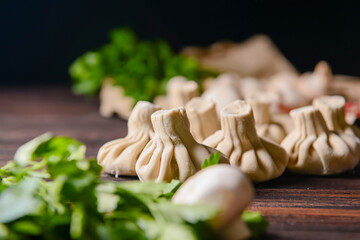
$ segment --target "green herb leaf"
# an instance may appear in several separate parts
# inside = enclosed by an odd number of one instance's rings
[[[216,152],[215,154],[210,154],[209,158],[204,160],[203,164],[202,165],[202,169],[203,169],[210,166],[218,164],[220,160],[220,152]]]
[[[48,141],[52,136],[52,134],[50,133],[45,133],[35,138],[21,146],[16,152],[14,158],[15,161],[18,165],[23,166],[27,165],[32,159],[32,155],[39,145],[46,141]]]
[[[110,35],[110,43],[106,44],[97,51],[88,52],[77,58],[70,66],[69,71],[71,77],[73,81],[73,91],[78,94],[93,95],[98,92],[104,79],[107,78],[112,78],[115,85],[122,86],[124,90],[124,94],[133,98],[137,101],[142,100],[152,101],[158,95],[165,94],[166,84],[171,77],[181,75],[190,79],[198,80],[203,75],[209,75],[208,72],[201,70],[196,60],[184,57],[180,55],[174,54],[167,42],[161,40],[155,41],[139,41],[134,33],[130,29],[120,28],[112,31]]]
[[[78,141],[71,138],[65,137],[55,137],[41,143],[37,148],[32,155],[33,158],[41,158],[45,159],[52,164],[57,163],[63,160],[74,160],[72,159],[81,160],[85,160],[85,154],[86,148],[84,144]]]
[[[36,211],[40,204],[39,200],[34,197],[34,196],[39,184],[39,180],[35,178],[23,179],[19,184],[10,187],[2,191],[0,195],[0,223],[7,223],[13,221],[33,212]]]
[[[176,180],[169,183],[141,182],[137,181],[125,182],[109,182],[99,179],[101,168],[97,163],[96,159],[85,159],[85,147],[82,143],[70,138],[62,137],[53,137],[49,138],[40,138],[32,142],[30,150],[24,151],[23,160],[19,162],[12,161],[0,169],[0,239],[11,239],[97,239],[111,240],[124,239],[218,239],[210,224],[217,213],[217,209],[204,205],[179,205],[172,203],[170,199],[182,183]],[[264,230],[264,219],[253,213],[249,214],[244,213],[243,217],[255,236]],[[208,165],[218,162],[219,152],[208,159]],[[115,39],[120,42],[132,42],[133,38]],[[129,49],[124,49],[123,54],[130,54],[133,50],[130,46]]]
[[[264,218],[261,214],[261,212],[251,212],[246,210],[246,211],[243,212],[242,217],[243,221],[246,223],[252,234],[252,237],[258,239],[265,233],[267,228],[269,224],[265,217]]]

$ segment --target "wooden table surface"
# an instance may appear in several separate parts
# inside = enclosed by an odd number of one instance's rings
[[[267,239],[360,239],[360,168],[348,173],[337,176],[328,177],[298,176],[286,174],[275,180],[262,184],[256,185],[256,197],[249,210],[259,210],[266,216],[270,223]],[[110,119],[102,118],[98,113],[98,101],[94,99],[87,99],[75,96],[65,87],[50,87],[36,89],[0,88],[0,165],[2,165],[13,157],[16,149],[25,142],[45,132],[49,131],[56,135],[63,135],[75,138],[85,143],[87,147],[87,155],[96,156],[97,151],[101,145],[110,140],[126,135],[126,121],[114,117]]]

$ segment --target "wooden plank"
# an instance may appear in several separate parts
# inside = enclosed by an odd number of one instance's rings
[[[270,221],[269,233],[266,239],[360,239],[360,168],[340,175],[323,177],[311,176],[299,176],[286,173],[280,178],[264,183],[256,184],[256,198],[248,209],[261,211]],[[98,100],[74,96],[66,87],[51,88],[27,89],[12,88],[0,89],[0,165],[4,164],[13,157],[16,149],[25,142],[45,132],[50,131],[57,135],[64,135],[78,139],[87,144],[87,156],[96,156],[97,152],[101,145],[110,140],[126,135],[126,121],[116,118],[105,119],[98,115]],[[112,176],[104,175],[106,179],[115,180]],[[134,178],[126,178],[125,180],[134,180]],[[120,178],[116,181],[124,180],[124,178]]]

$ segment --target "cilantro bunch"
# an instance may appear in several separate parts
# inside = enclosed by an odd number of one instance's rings
[[[73,89],[75,93],[89,95],[97,93],[100,88],[102,83],[105,78],[113,78],[114,84],[124,87],[124,94],[133,98],[137,101],[142,100],[151,101],[158,95],[165,94],[166,84],[169,79],[177,75],[181,75],[187,78],[197,80],[203,74],[207,73],[200,69],[198,64],[195,59],[191,59],[174,53],[165,41],[139,41],[136,35],[129,29],[122,28],[113,30],[110,35],[110,42],[102,47],[97,51],[88,52],[77,58],[70,66],[69,71],[71,77],[73,81]]]
[[[100,178],[101,168],[94,159],[85,159],[85,146],[76,140],[65,137],[53,137],[48,133],[36,138],[19,148],[15,155],[14,159],[0,169],[0,239],[105,239],[195,239],[218,239],[217,235],[212,230],[209,223],[217,213],[217,209],[203,205],[174,205],[170,200],[175,192],[182,184],[174,179],[171,183],[160,183],[132,181],[126,182],[113,182],[105,181]],[[255,237],[266,230],[266,220],[258,213],[245,212],[242,217],[252,231]]]

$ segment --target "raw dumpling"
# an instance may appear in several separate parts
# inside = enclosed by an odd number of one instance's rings
[[[280,176],[284,171],[288,161],[288,157],[285,150],[280,145],[262,138],[257,135],[251,106],[244,101],[238,100],[224,107],[221,113],[221,129],[206,139],[203,144],[213,147],[217,149],[229,157],[230,165],[238,167],[248,175],[252,180],[257,182],[266,181]]]
[[[360,138],[360,130],[356,126],[352,126],[348,125],[345,119],[345,98],[341,96],[323,96],[318,98],[314,99],[313,104],[316,108],[318,108],[322,115],[324,119],[329,130],[334,131],[339,134],[344,133],[354,135],[358,138]]]
[[[206,90],[202,95],[203,98],[214,101],[216,105],[216,110],[219,117],[220,113],[223,107],[224,107],[228,104],[236,100],[240,99],[240,94],[238,90],[238,86],[236,80],[229,75],[230,74],[224,74],[219,76],[211,86],[211,87]]]
[[[280,100],[280,103],[286,106],[291,108],[304,106],[310,102],[297,88],[296,84],[299,76],[293,72],[279,72],[273,76],[269,79],[268,88],[269,91],[274,93],[278,95]]]
[[[286,150],[290,156],[288,165],[288,169],[294,172],[304,174],[309,174],[324,175],[340,173],[353,168],[357,163],[359,159],[358,151],[359,145],[353,142],[349,145],[346,139],[342,138],[334,132],[329,131],[321,114],[317,109],[311,106],[301,108],[290,111],[290,114],[295,124],[295,129],[285,138],[281,144]]]
[[[196,142],[190,132],[189,127],[189,122],[186,113],[185,108],[181,107],[173,109],[158,111],[153,114],[151,118],[155,133],[154,136],[142,152],[136,164],[136,172],[141,181],[147,181],[152,180],[157,182],[164,181],[170,181],[173,179],[179,179],[180,181],[184,181],[196,172],[201,169],[203,161],[209,157],[209,155],[215,153],[216,149],[205,146]],[[220,162],[224,163],[228,163],[227,158],[221,154]]]
[[[283,126],[279,123],[272,121],[270,111],[270,107],[271,103],[265,99],[263,99],[260,97],[252,97],[246,99],[246,102],[250,104],[253,110],[254,117],[256,125],[256,129],[259,136],[269,139],[279,144],[286,137],[286,132]]]
[[[311,73],[306,73],[302,74],[296,83],[297,85],[297,89],[306,97],[311,100],[312,99],[326,94],[329,88],[333,78],[332,72],[330,67],[328,63],[324,61],[320,61],[315,67],[313,72]]]
[[[216,131],[220,129],[220,124],[216,114],[215,105],[214,101],[204,99],[199,97],[196,97],[189,101],[185,106],[186,110],[190,123],[190,131],[196,141],[201,142]]]
[[[194,81],[190,81],[185,78],[181,76],[177,76],[170,79],[167,85],[167,96],[168,100],[169,108],[174,108],[183,106],[194,97],[200,96],[199,95],[199,88],[198,84]]]
[[[115,112],[120,118],[128,119],[135,101],[133,98],[124,95],[124,91],[122,87],[113,85],[113,79],[109,79],[104,80],[100,93],[100,110],[99,108],[100,114],[104,117],[111,117]]]
[[[100,149],[97,157],[99,165],[103,167],[104,171],[110,174],[121,175],[136,175],[135,168],[135,164],[140,154],[143,150],[154,134],[154,133],[151,121],[151,114],[161,109],[156,105],[143,101],[139,101],[134,108],[128,120],[128,133],[125,138],[117,139],[104,144]]]
[[[221,164],[208,167],[200,171],[190,178],[180,187],[172,198],[172,202],[179,204],[204,204],[216,207],[218,209],[218,213],[212,224],[213,228],[219,231],[225,239],[242,239],[250,237],[250,233],[241,218],[241,214],[250,203],[254,196],[254,189],[251,182],[245,174],[237,168],[225,164]]]
[[[264,93],[266,89],[264,89],[265,83],[265,82],[252,77],[244,77],[246,78],[241,78],[239,81],[239,90],[242,96],[245,98]]]
[[[194,97],[199,96],[199,85],[194,81],[190,81],[181,76],[177,76],[170,79],[167,84],[166,89],[167,95],[160,95],[154,98],[154,103],[158,105],[164,109],[174,108],[183,106]]]

